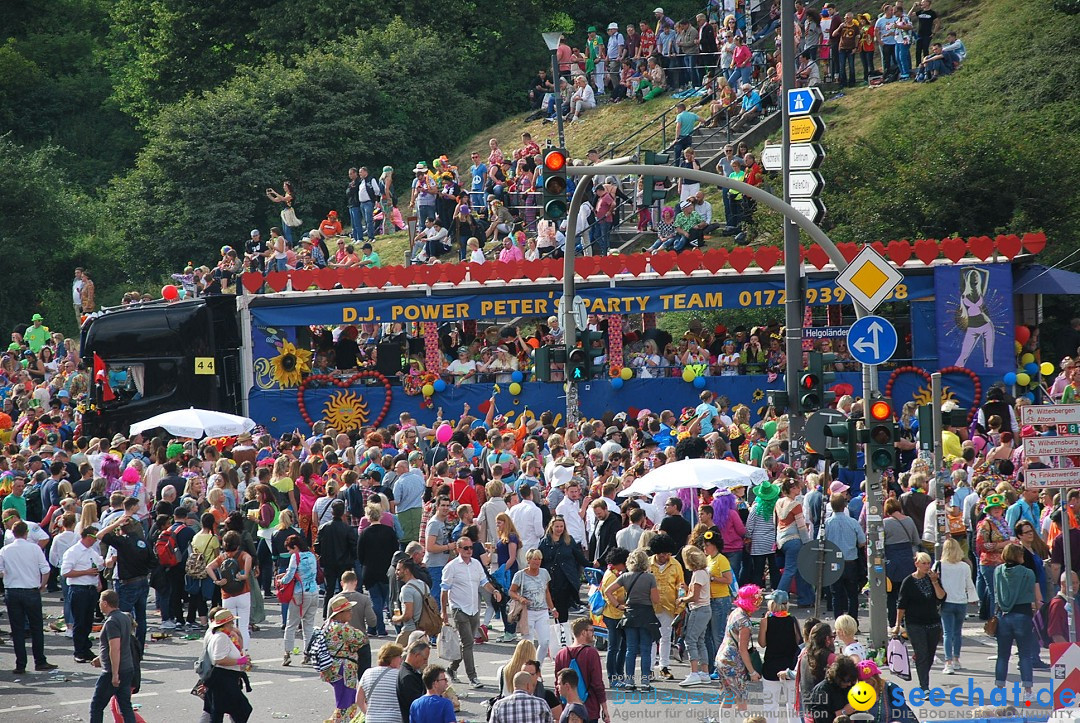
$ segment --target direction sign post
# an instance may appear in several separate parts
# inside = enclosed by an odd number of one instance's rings
[[[818,87],[790,89],[787,92],[787,108],[789,116],[798,116],[814,114],[819,111],[824,100],[824,96]]]
[[[791,119],[788,126],[791,134],[791,139],[792,143],[811,143],[819,140],[826,129],[825,123],[818,116],[804,116]]]
[[[1021,423],[1025,425],[1047,425],[1080,424],[1080,404],[1065,404],[1061,405],[1026,405],[1021,407]]]
[[[862,250],[843,272],[837,276],[836,283],[855,301],[871,312],[876,309],[903,279],[903,275],[897,270],[871,246],[865,246]]]
[[[820,222],[824,217],[827,211],[826,207],[820,199],[816,198],[792,198],[790,204],[793,208],[816,224]]]
[[[824,181],[821,175],[815,171],[798,171],[789,174],[788,183],[788,193],[791,197],[806,198],[815,198],[820,192],[824,185]]]
[[[822,146],[816,143],[792,143],[789,148],[789,168],[794,171],[814,170],[820,166],[826,155]],[[771,145],[764,148],[761,154],[761,161],[766,171],[778,171],[783,169],[783,158],[782,145]]]
[[[898,343],[898,337],[895,327],[885,318],[878,316],[866,316],[853,323],[848,333],[848,340],[847,345],[853,359],[859,363],[872,366],[884,363],[894,356]]]

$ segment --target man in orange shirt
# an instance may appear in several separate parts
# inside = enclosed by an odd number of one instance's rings
[[[328,213],[328,217],[321,222],[319,229],[324,238],[331,238],[341,233],[343,228],[340,222],[336,211],[332,210]]]

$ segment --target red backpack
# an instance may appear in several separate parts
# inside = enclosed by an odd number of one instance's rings
[[[162,567],[169,568],[176,566],[181,563],[177,535],[177,533],[180,523],[176,523],[162,531],[155,544],[154,549],[159,563]]]

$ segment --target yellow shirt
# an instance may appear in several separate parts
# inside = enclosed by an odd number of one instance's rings
[[[942,435],[943,455],[946,460],[951,459],[958,459],[962,457],[962,446],[958,435],[950,430],[943,430]]]
[[[714,577],[722,577],[725,572],[729,572],[731,569],[730,563],[724,555],[719,553],[715,556],[709,556],[707,569],[711,578]],[[710,596],[712,599],[730,597],[730,586],[725,583],[710,581]]]
[[[656,612],[662,612],[672,615],[678,615],[684,605],[677,602],[679,585],[685,585],[685,577],[682,565],[673,556],[666,567],[661,571],[653,556],[650,563],[650,570],[656,578],[659,594],[659,604],[655,606]]]
[[[613,619],[620,619],[624,617],[625,612],[608,603],[601,614],[605,617]],[[621,574],[609,569],[604,572],[601,584],[601,590],[604,590]],[[624,603],[626,596],[626,590],[620,587],[609,596],[614,599],[617,603]]]

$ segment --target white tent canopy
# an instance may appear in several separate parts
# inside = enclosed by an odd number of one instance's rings
[[[129,431],[132,436],[156,428],[163,428],[172,435],[191,438],[229,436],[249,432],[256,426],[252,419],[215,411],[190,408],[163,413],[131,425]]]
[[[700,489],[731,488],[743,485],[751,487],[767,480],[768,476],[764,469],[727,460],[703,459],[688,459],[662,465],[636,480],[626,489],[618,493],[619,498],[637,494],[646,496],[654,494],[659,491],[669,491],[692,488]]]

